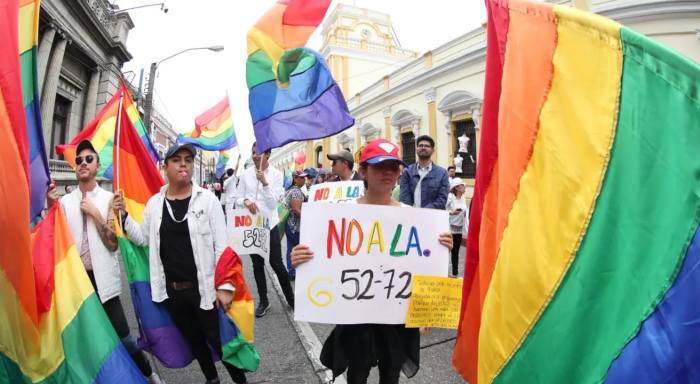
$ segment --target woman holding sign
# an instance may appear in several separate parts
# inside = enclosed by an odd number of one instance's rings
[[[349,325],[337,325],[324,344],[321,354],[321,363],[332,369],[334,377],[340,376],[347,368],[347,382],[351,384],[366,383],[372,366],[378,365],[381,384],[399,383],[399,375],[402,370],[407,377],[413,377],[419,369],[419,356],[420,334],[417,328],[407,328],[402,324],[353,324]],[[399,150],[396,145],[384,139],[377,139],[368,143],[361,153],[359,172],[366,181],[365,195],[357,199],[355,203],[376,205],[405,206],[392,199],[392,191],[400,176],[402,161],[398,155]],[[295,267],[313,258],[313,253],[307,245],[300,244],[292,250],[291,259]],[[440,234],[439,242],[450,250],[454,240],[450,233]]]

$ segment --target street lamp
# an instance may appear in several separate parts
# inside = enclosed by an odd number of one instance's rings
[[[189,51],[200,50],[209,50],[215,52],[219,52],[225,49],[222,45],[214,45],[216,46],[200,47],[196,47],[188,48],[166,57],[160,61],[151,63],[144,108],[144,122],[146,129],[150,135],[152,134],[151,127],[152,110],[153,104],[154,86],[157,69],[159,65],[168,60]]]
[[[156,6],[160,6],[160,10],[164,13],[168,13],[168,7],[164,4],[166,3],[152,3],[154,4],[150,4],[138,6],[122,9],[117,9],[111,14],[115,15],[127,12],[131,10],[143,8]]]

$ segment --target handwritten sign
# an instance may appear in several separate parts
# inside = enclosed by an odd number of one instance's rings
[[[341,181],[337,182],[331,182],[312,185],[309,194],[308,202],[332,202],[337,203],[348,202],[364,195],[364,181]]]
[[[458,327],[462,294],[462,279],[430,276],[417,275],[413,277],[412,292],[405,326],[409,328],[426,327],[455,329]]]
[[[438,210],[356,204],[344,204],[334,205],[319,203],[302,205],[300,243],[308,245],[314,253],[313,259],[297,268],[295,291],[295,320],[337,324],[377,323],[400,324],[405,322],[413,274],[446,276],[448,261],[448,249],[439,243],[439,233],[449,232],[446,210]]]
[[[232,209],[227,212],[227,231],[230,241],[231,246],[239,255],[250,254],[257,254],[268,259],[269,251],[269,235],[270,231],[269,220],[260,214],[252,215],[248,209]]]

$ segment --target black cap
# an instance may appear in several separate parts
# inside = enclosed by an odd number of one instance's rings
[[[176,143],[170,147],[167,151],[164,158],[164,161],[166,161],[170,158],[174,156],[177,152],[183,149],[188,151],[192,154],[193,158],[195,155],[196,157],[197,151],[194,145],[187,143]]]
[[[435,143],[433,139],[433,138],[428,135],[421,135],[415,139],[415,143],[417,144],[422,141],[426,141],[430,142],[431,146],[431,147],[435,147]]]
[[[97,154],[97,152],[89,139],[84,139],[77,145],[76,152],[76,157],[83,149],[88,149]]]

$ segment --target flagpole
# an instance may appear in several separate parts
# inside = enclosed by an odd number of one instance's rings
[[[117,121],[115,133],[116,135],[116,141],[114,149],[116,153],[116,164],[114,168],[114,182],[115,191],[121,195],[121,191],[119,178],[120,174],[120,145],[122,116],[122,112],[124,93],[127,89],[123,89],[120,98],[118,108]],[[118,213],[119,224],[122,225],[122,220],[121,209]]]

